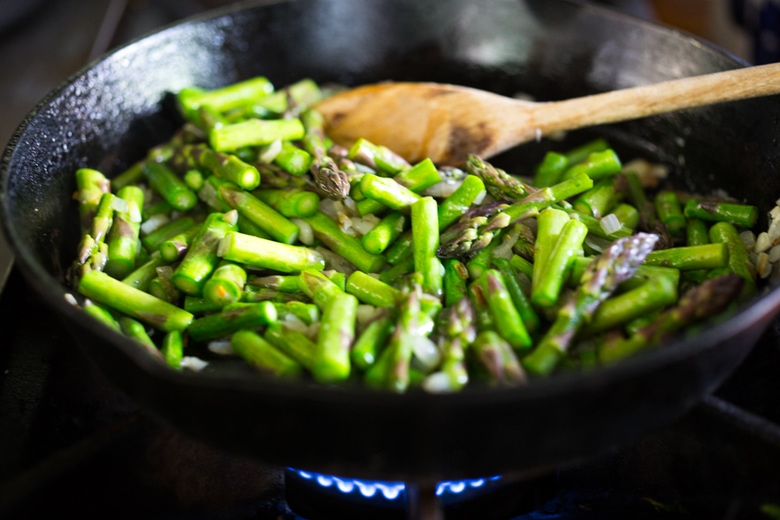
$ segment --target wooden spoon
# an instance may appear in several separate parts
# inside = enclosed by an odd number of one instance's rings
[[[338,143],[348,145],[361,137],[386,146],[413,162],[429,157],[438,164],[461,164],[470,152],[486,158],[517,145],[555,132],[639,118],[686,108],[780,93],[780,64],[769,64],[674,80],[561,101],[538,103],[518,100],[471,88],[447,84],[390,82],[364,86],[343,91],[316,105],[326,119],[326,131]]]

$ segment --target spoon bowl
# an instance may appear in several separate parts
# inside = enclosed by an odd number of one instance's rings
[[[780,93],[780,64],[769,64],[673,80],[555,102],[534,102],[516,99],[468,87],[427,82],[384,82],[346,90],[328,98],[317,106],[326,119],[326,131],[338,143],[347,146],[362,137],[374,143],[386,146],[413,163],[428,157],[438,164],[462,164],[470,152],[487,158],[520,144],[558,132],[623,121],[694,107]]]

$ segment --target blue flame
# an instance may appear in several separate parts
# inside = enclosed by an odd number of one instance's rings
[[[368,481],[355,479],[349,479],[289,468],[303,479],[313,481],[325,488],[333,488],[345,494],[350,494],[357,491],[364,497],[369,498],[381,496],[388,500],[396,500],[405,489],[405,484],[401,482]],[[468,479],[453,481],[444,481],[437,484],[436,495],[440,497],[447,495],[457,495],[471,489],[478,489],[501,478],[500,475],[488,478]]]

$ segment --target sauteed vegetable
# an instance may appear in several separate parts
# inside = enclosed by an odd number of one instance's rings
[[[83,237],[72,270],[72,281],[86,312],[135,340],[153,356],[179,370],[193,359],[235,354],[265,373],[332,383],[364,382],[369,387],[402,392],[416,385],[433,392],[454,392],[473,382],[504,386],[522,385],[551,373],[613,363],[646,348],[654,348],[687,327],[722,313],[757,291],[757,280],[770,274],[766,238],[757,256],[751,231],[758,221],[758,208],[727,199],[676,191],[664,184],[662,169],[640,160],[625,164],[603,138],[568,151],[549,152],[535,170],[511,174],[472,154],[465,165],[410,164],[387,148],[361,139],[346,149],[328,140],[316,103],[328,92],[308,79],[278,90],[263,76],[215,90],[188,88],[176,94],[184,123],[172,138],[112,180],[88,167],[75,172]]]

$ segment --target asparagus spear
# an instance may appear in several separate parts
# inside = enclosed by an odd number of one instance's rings
[[[358,302],[357,298],[350,294],[339,292],[332,297],[324,306],[318,338],[312,368],[312,374],[316,380],[330,383],[342,381],[348,378],[351,371],[350,352],[355,336],[356,317]]]
[[[473,347],[479,361],[486,370],[491,383],[498,386],[520,386],[526,384],[527,378],[524,370],[515,353],[508,343],[496,332],[492,330],[484,330],[477,335]]]
[[[275,306],[270,301],[255,303],[237,303],[226,306],[222,311],[194,319],[187,330],[192,339],[200,342],[228,336],[242,329],[254,329],[277,321],[278,315]]]
[[[439,241],[437,214],[437,206],[435,200],[431,197],[423,197],[413,204],[411,210],[411,221],[414,247],[413,252],[415,271],[422,275],[422,287],[425,292],[438,297],[442,295],[442,275],[443,268],[440,260],[436,257]]]
[[[164,335],[161,344],[161,354],[166,363],[172,368],[179,370],[181,369],[181,362],[183,357],[184,343],[184,339],[182,333],[179,331],[170,331]]]
[[[696,218],[707,221],[716,222],[720,221],[727,222],[740,227],[749,228],[753,227],[757,221],[759,212],[757,207],[753,205],[742,204],[713,200],[704,200],[696,198],[691,198],[686,202],[684,210],[685,216],[689,218]]]
[[[236,353],[260,371],[268,372],[278,377],[288,378],[298,378],[302,372],[301,366],[288,356],[279,350],[257,333],[251,330],[240,330],[231,336],[231,345]]]
[[[480,206],[474,211],[469,211],[441,235],[441,245],[438,251],[438,256],[444,258],[471,255],[491,242],[497,230],[502,229],[519,220],[538,215],[541,211],[557,202],[581,193],[593,187],[593,182],[584,172],[551,187],[543,188],[508,206],[502,203],[488,204]]]
[[[84,231],[91,229],[95,211],[96,211],[102,195],[109,192],[111,188],[111,183],[102,172],[89,168],[79,168],[75,174],[77,190],[73,195],[74,199],[78,200],[81,226]]]
[[[575,336],[579,329],[590,320],[602,301],[609,297],[619,284],[632,277],[636,269],[650,252],[658,239],[656,235],[643,233],[617,240],[589,265],[582,277],[582,281],[573,295],[559,310],[553,324],[531,353],[523,359],[523,365],[529,372],[539,375],[547,375],[553,371],[572,343]]]
[[[425,390],[432,392],[455,392],[460,390],[469,382],[469,376],[466,364],[466,350],[476,339],[475,312],[469,298],[464,296],[453,305],[446,309],[439,336],[439,347],[443,354],[440,368],[435,372],[427,376],[422,385]]]
[[[422,287],[418,281],[413,281],[410,288],[405,288],[400,304],[398,320],[387,345],[374,365],[369,368],[365,375],[365,381],[367,385],[376,388],[384,388],[399,393],[404,392],[410,384],[410,365],[413,355],[413,344],[419,336],[423,334],[421,326],[422,313],[420,303],[422,295]]]
[[[192,314],[171,304],[121,282],[100,271],[90,271],[82,276],[78,285],[78,291],[84,296],[114,309],[164,331],[183,330],[189,326],[193,319]]]
[[[322,270],[325,266],[325,259],[318,251],[306,247],[289,245],[237,232],[228,232],[220,242],[217,254],[227,260],[260,268],[271,269],[282,272],[295,272],[307,269],[315,269]]]
[[[122,278],[132,272],[135,267],[139,244],[139,236],[141,220],[141,212],[144,202],[144,193],[142,189],[136,186],[126,186],[119,190],[117,197],[125,202],[126,209],[122,211],[116,211],[111,229],[107,238],[108,248],[108,259],[104,269],[107,273],[116,278]]]
[[[217,250],[221,240],[229,233],[236,230],[235,214],[212,213],[207,218],[199,231],[194,237],[184,257],[173,273],[171,280],[176,287],[185,294],[194,295],[200,295],[204,284],[217,266],[218,260]]]
[[[489,163],[478,156],[470,153],[467,158],[466,166],[469,173],[481,179],[487,190],[496,200],[515,201],[520,200],[536,190],[532,187]]]
[[[324,131],[324,120],[320,112],[315,109],[310,109],[302,114],[302,121],[305,131],[302,141],[304,147],[314,158],[310,166],[310,171],[316,185],[322,193],[335,200],[343,200],[349,195],[351,186],[349,182],[349,177],[327,153],[326,137]]]
[[[735,301],[739,295],[745,283],[745,279],[735,274],[728,274],[717,278],[709,279],[686,292],[680,299],[676,306],[660,315],[649,324],[641,328],[631,337],[626,340],[606,345],[599,351],[599,358],[604,363],[613,363],[637,352],[642,349],[666,340],[677,331],[715,315],[721,312]]]

